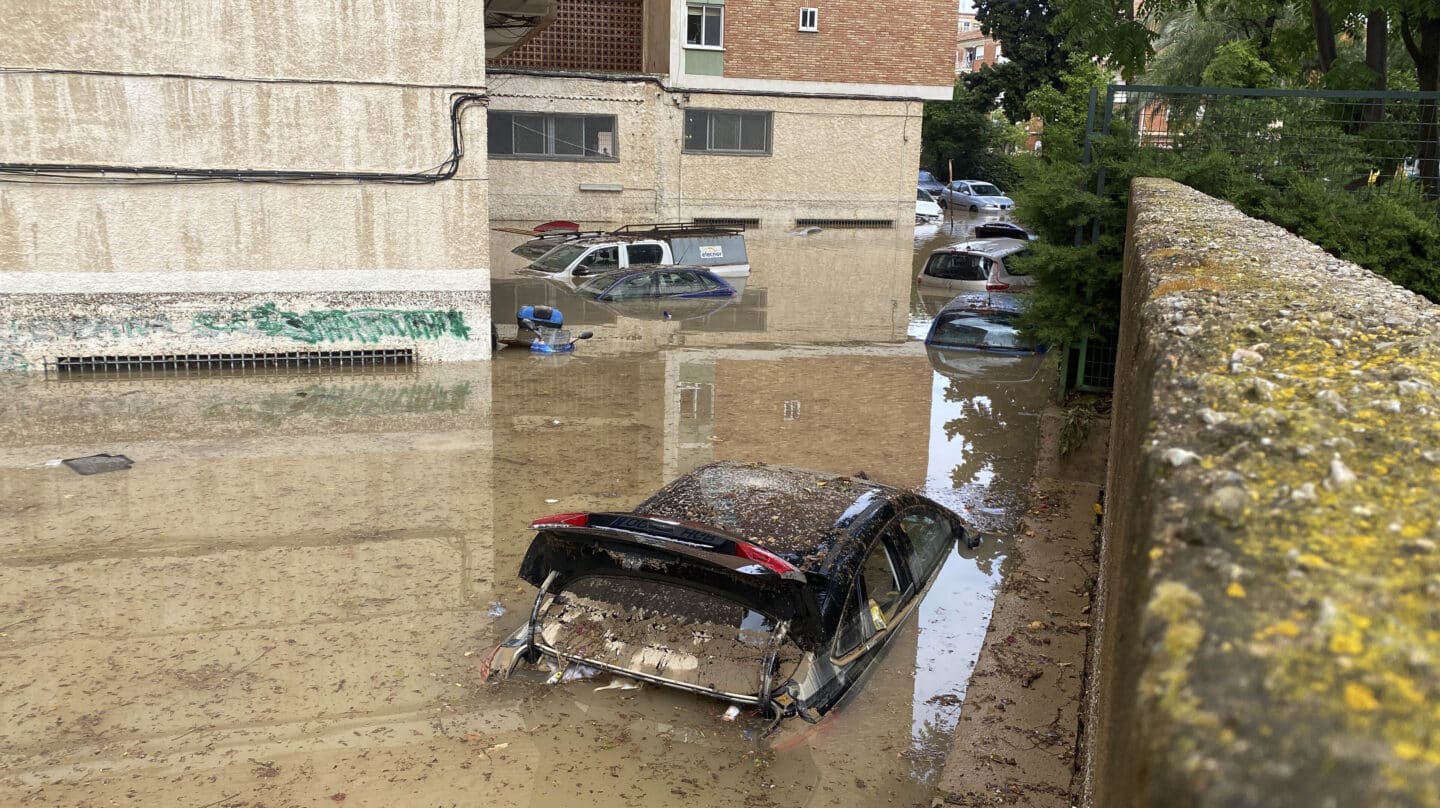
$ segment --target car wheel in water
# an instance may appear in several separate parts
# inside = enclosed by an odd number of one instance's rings
[[[978,213],[979,209],[977,205],[971,205],[969,209],[971,213]]]

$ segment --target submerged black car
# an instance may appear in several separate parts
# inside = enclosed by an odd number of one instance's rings
[[[714,463],[675,480],[628,513],[571,513],[535,520],[536,534],[522,563],[520,577],[539,588],[528,622],[494,650],[484,667],[484,677],[506,676],[523,663],[579,664],[760,709],[775,720],[796,715],[814,722],[838,703],[914,611],[952,547],[968,537],[960,517],[923,496],[856,476],[840,476],[758,464]]]

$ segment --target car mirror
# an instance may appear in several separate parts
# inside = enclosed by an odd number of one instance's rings
[[[584,276],[588,276],[590,273],[590,267],[586,265],[578,266],[572,271],[572,275],[577,277]]]

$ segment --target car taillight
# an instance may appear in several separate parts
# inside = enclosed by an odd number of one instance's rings
[[[798,570],[792,564],[762,548],[743,542],[736,542],[735,549],[735,555],[751,560],[772,571],[781,574]]]
[[[985,286],[986,292],[994,292],[1005,291],[1011,288],[1009,284],[996,281],[988,281]]]
[[[589,513],[564,513],[541,518],[533,521],[530,526],[531,529],[539,529],[547,527],[588,527]]]

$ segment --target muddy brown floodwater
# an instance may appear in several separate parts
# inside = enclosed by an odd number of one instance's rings
[[[892,231],[749,234],[754,271],[741,302],[700,317],[577,312],[598,334],[571,356],[547,357],[507,348],[493,362],[367,372],[0,380],[0,805],[115,806],[611,806],[928,805],[984,631],[1035,451],[1037,413],[1051,393],[1042,380],[953,379],[936,371],[914,334],[928,303],[912,287],[916,253],[963,233]],[[760,741],[755,718],[722,722],[723,703],[653,688],[595,690],[609,681],[480,684],[478,659],[522,618],[533,592],[516,578],[531,519],[551,512],[629,508],[677,475],[711,459],[766,460],[924,488],[986,534],[979,551],[952,555],[926,601],[853,700],[820,726]],[[128,454],[134,468],[84,477],[55,461],[100,452]],[[524,295],[497,238],[497,320],[510,318],[503,295]]]

